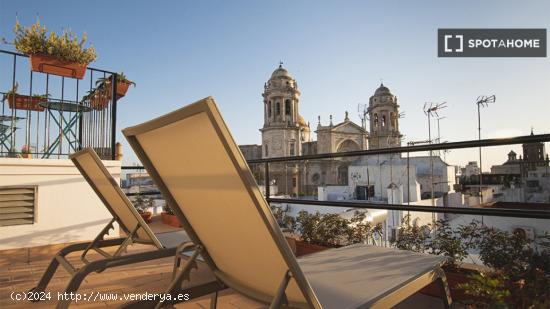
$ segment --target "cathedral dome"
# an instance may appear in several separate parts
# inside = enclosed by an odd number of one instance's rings
[[[298,118],[298,124],[303,127],[307,127],[308,125],[308,124],[303,117],[304,116],[299,115]]]
[[[375,96],[386,95],[391,95],[389,88],[385,87],[382,82],[380,86],[375,92]]]
[[[271,78],[271,79],[276,78],[281,78],[279,77],[288,78],[292,78],[292,77],[286,69],[282,67],[282,64],[280,64],[278,68],[272,73]]]

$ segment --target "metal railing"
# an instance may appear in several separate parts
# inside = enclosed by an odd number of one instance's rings
[[[89,67],[83,80],[32,71],[26,61],[27,55],[0,49],[0,126],[0,157],[64,158],[83,147],[92,147],[104,159],[115,159],[117,102],[117,73]],[[111,94],[100,103],[90,99],[84,100],[85,92],[96,93],[99,87],[95,84],[100,78],[111,80],[111,87],[107,92]],[[12,91],[16,89],[16,94]]]
[[[256,179],[258,184],[264,184],[266,200],[270,203],[282,203],[349,208],[377,209],[455,214],[464,214],[484,216],[512,217],[519,218],[550,219],[550,210],[487,208],[443,206],[410,205],[409,201],[405,204],[398,204],[363,201],[330,201],[310,200],[291,198],[277,198],[271,197],[269,184],[271,180],[270,171],[270,165],[280,163],[342,158],[402,153],[406,153],[407,165],[407,174],[409,170],[409,154],[412,153],[439,150],[461,149],[535,143],[550,142],[550,134],[521,136],[509,138],[489,139],[409,146],[369,150],[296,156],[248,160],[249,166],[258,165],[263,165],[263,179]],[[144,169],[140,166],[123,166],[122,170]],[[153,192],[149,194],[158,194],[161,192]],[[407,190],[411,190],[409,185]]]

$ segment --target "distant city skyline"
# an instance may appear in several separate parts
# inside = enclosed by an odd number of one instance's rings
[[[13,38],[12,28],[17,15],[23,25],[31,24],[37,15],[50,30],[59,31],[68,26],[78,34],[86,33],[100,57],[91,66],[124,73],[138,84],[118,107],[118,130],[166,113],[207,96],[215,98],[238,144],[261,144],[259,129],[263,123],[263,106],[261,94],[265,83],[280,60],[297,81],[301,92],[300,112],[315,131],[319,114],[323,124],[327,124],[332,113],[335,124],[342,121],[347,110],[352,120],[360,124],[357,109],[358,104],[365,104],[382,81],[399,98],[400,110],[407,114],[400,122],[401,132],[406,135],[404,142],[428,139],[427,120],[421,108],[425,102],[447,102],[448,106],[442,113],[441,135],[442,141],[477,140],[477,112],[475,101],[479,95],[496,95],[497,102],[482,110],[482,138],[504,137],[530,134],[532,126],[535,133],[550,133],[550,63],[549,58],[437,58],[437,28],[550,28],[550,1],[531,1],[528,5],[512,1],[467,1],[458,3],[434,1],[408,2],[299,2],[286,1],[270,2],[239,1],[230,3],[221,1],[189,2],[170,1],[159,3],[120,1],[107,5],[91,5],[70,1],[14,1],[0,0],[0,37]],[[506,147],[486,148],[483,154],[483,169],[487,172],[491,165],[504,163],[510,149],[521,155],[521,145]],[[463,165],[470,161],[478,161],[477,149],[450,151],[447,156],[449,163]],[[116,139],[124,146],[124,164],[137,163],[136,157],[119,131]],[[0,86],[6,88],[7,83],[2,75]],[[13,46],[1,44],[0,48],[13,50]]]

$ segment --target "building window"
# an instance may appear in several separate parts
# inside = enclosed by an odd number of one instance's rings
[[[386,117],[384,114],[382,117],[382,121],[381,126],[384,127],[386,126]]]
[[[391,126],[395,128],[396,127],[396,123],[397,117],[396,118],[395,113],[392,112],[390,115],[391,121]]]
[[[294,176],[292,179],[292,187],[295,188],[297,187],[297,180]]]
[[[378,116],[375,112],[374,117],[374,126],[377,127],[378,125]]]
[[[292,142],[290,144],[290,155],[293,156],[295,155],[295,144],[296,143]]]
[[[268,106],[268,117],[271,117],[272,111],[272,105],[271,101],[269,101]]]
[[[312,177],[312,180],[313,184],[317,185],[319,182],[320,178],[320,174],[318,173],[314,173]]]
[[[290,100],[287,99],[285,102],[285,115],[290,115],[291,113],[291,104]]]
[[[276,102],[276,115],[280,115],[281,110],[280,105],[280,103],[278,102]]]
[[[338,167],[338,175],[337,173],[338,181],[338,185],[348,185],[348,166],[346,165],[340,165],[342,166]]]

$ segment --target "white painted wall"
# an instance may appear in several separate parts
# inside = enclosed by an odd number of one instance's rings
[[[38,246],[61,243],[92,240],[112,217],[100,200],[70,160],[0,158],[0,186],[33,185],[38,185],[35,215],[35,223],[31,225],[21,225],[0,227],[0,250]],[[103,161],[111,174],[119,181],[121,170],[121,161]],[[118,235],[118,226],[115,225],[114,235]]]

